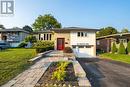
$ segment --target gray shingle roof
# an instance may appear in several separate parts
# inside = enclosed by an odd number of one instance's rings
[[[22,32],[29,33],[29,32],[20,28],[17,27],[15,28],[4,29],[0,29],[0,32]]]
[[[62,28],[55,28],[51,30],[58,31],[74,31],[78,30],[89,31],[99,31],[99,29],[86,28],[78,27],[66,27]]]
[[[113,37],[120,36],[130,35],[130,33],[120,33],[116,34],[108,35],[95,38],[98,39],[96,40],[101,39]]]

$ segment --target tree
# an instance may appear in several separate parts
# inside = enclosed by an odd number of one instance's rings
[[[121,33],[128,33],[129,31],[129,30],[125,28],[123,29],[122,29]]]
[[[115,42],[114,42],[112,46],[112,50],[111,48],[112,53],[116,53],[117,52],[117,48]]]
[[[126,52],[123,42],[121,42],[119,46],[118,54],[126,54]]]
[[[33,43],[37,42],[37,40],[35,36],[31,35],[30,35],[26,37],[24,41],[27,42]]]
[[[0,29],[5,29],[4,25],[0,24]]]
[[[101,28],[99,32],[97,33],[97,37],[109,35],[118,33],[118,32],[115,28],[111,27],[107,27],[105,28]]]
[[[127,49],[127,53],[130,54],[130,41],[128,41],[126,51]]]
[[[22,28],[25,30],[31,32],[33,32],[32,28],[30,26],[26,25]]]
[[[61,28],[61,23],[58,22],[56,18],[53,18],[55,17],[50,14],[45,14],[44,16],[40,15],[35,21],[32,26],[33,26],[34,30],[49,30],[55,28]]]

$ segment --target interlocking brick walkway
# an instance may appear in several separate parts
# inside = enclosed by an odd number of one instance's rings
[[[18,75],[18,76],[11,80],[9,82],[2,86],[3,87],[34,87],[43,74],[47,69],[52,62],[62,60],[67,60],[68,58],[63,56],[62,52],[54,51],[52,52],[46,55],[48,56],[44,58],[37,62],[32,66],[28,69],[26,70],[22,73]]]

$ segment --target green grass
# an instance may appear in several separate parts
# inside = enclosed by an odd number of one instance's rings
[[[7,49],[9,50],[1,51],[0,54],[0,85],[4,84],[5,83],[20,73],[29,67],[29,65],[32,65],[27,62],[27,61],[32,58],[36,56],[36,52],[35,49]]]
[[[103,54],[101,54],[100,57],[103,58],[109,59],[122,62],[130,64],[130,55],[118,54],[105,53]]]

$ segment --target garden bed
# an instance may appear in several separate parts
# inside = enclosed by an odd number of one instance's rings
[[[65,80],[61,80],[59,81],[55,79],[52,79],[52,77],[54,73],[57,69],[58,67],[58,63],[60,62],[55,62],[54,64],[53,62],[41,78],[38,82],[38,85],[34,86],[37,87],[54,87],[52,86],[57,87],[63,87],[61,86],[67,87],[71,87],[76,86],[74,87],[79,87],[78,84],[77,78],[74,73],[74,71],[73,64],[71,63],[68,64],[65,70],[66,71],[66,75],[64,79]]]

